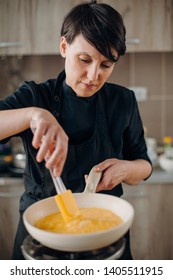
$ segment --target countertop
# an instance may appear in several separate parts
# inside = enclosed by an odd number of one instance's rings
[[[158,190],[159,188],[159,193],[163,187],[165,187],[169,188],[172,193],[173,191],[173,174],[164,171],[160,168],[159,167],[155,167],[151,176],[145,181],[143,181],[137,185],[132,185],[130,186],[126,184],[122,183],[124,193],[123,196],[123,198],[127,198],[144,197],[147,195],[148,195],[148,191]]]
[[[171,172],[166,172],[161,169],[162,168],[157,167],[153,169],[153,172],[151,176],[145,181],[141,182],[141,184],[173,184],[173,173]]]

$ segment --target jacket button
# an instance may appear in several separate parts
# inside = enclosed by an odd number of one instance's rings
[[[54,101],[58,102],[59,100],[59,96],[57,95],[54,96]]]
[[[59,117],[59,113],[57,111],[53,111],[53,115],[56,117]]]

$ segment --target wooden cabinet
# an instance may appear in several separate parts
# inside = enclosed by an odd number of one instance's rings
[[[59,48],[60,30],[64,15],[69,11],[71,7],[81,2],[82,1],[58,0],[13,0],[4,0],[0,2],[0,44],[2,45],[3,42],[12,43],[12,44],[17,43],[16,46],[9,46],[0,48],[0,55],[12,55],[47,54],[55,54],[59,53]]]
[[[12,47],[0,47],[0,55],[16,55],[39,54],[55,54],[59,53],[59,48],[60,30],[63,18],[67,11],[75,5],[82,2],[81,0],[48,0],[0,0],[0,43],[7,42],[12,42],[19,43],[19,46]],[[173,11],[173,1],[171,0],[116,0],[97,0],[100,2],[104,2],[110,4],[118,10],[123,16],[127,31],[127,52],[168,51],[173,50],[172,34],[173,26],[171,19]],[[133,39],[137,39],[141,42],[138,44],[133,43]]]
[[[0,180],[0,249],[0,260],[9,260],[11,259],[17,227],[19,219],[19,206],[20,198],[24,190],[23,182],[23,178],[15,178],[1,177]]]
[[[145,183],[144,185],[134,186],[124,186],[124,194],[123,198],[130,202],[133,206],[135,211],[134,220],[131,229],[131,246],[133,258],[137,260],[173,260],[173,243],[172,239],[173,233],[173,218],[172,220],[173,210],[172,200],[173,194],[173,184],[149,184]]]
[[[0,1],[0,42],[1,46],[0,51],[0,55],[21,54],[27,54],[31,52],[30,28],[30,1],[14,0],[13,1],[9,0],[2,0],[4,1]],[[5,45],[3,48],[3,44],[8,43],[7,44],[6,48]]]
[[[60,33],[62,22],[65,15],[75,4],[74,2],[79,3],[81,1],[59,0],[61,1],[53,0],[32,0],[31,13],[30,17],[31,19],[30,25],[31,39],[31,48],[32,54],[55,54],[59,53],[59,49]]]
[[[172,33],[172,24],[171,19],[173,15],[173,0],[144,0],[146,1],[138,0],[109,0],[105,2],[112,4],[111,5],[115,8],[122,14],[126,28],[127,34],[127,51],[132,52],[137,52],[160,51],[169,51],[173,50]],[[139,44],[132,43],[132,39],[139,39]]]

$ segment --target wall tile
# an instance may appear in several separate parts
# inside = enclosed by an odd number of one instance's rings
[[[130,82],[130,71],[129,67],[130,67],[129,59],[130,55],[128,54],[123,55],[125,56],[121,56],[117,64],[116,64],[112,74],[108,81],[114,83],[119,84],[125,86],[129,86]]]
[[[45,56],[29,56],[25,58],[24,72],[23,75],[28,79],[34,80],[38,82],[41,82],[50,78],[52,78],[57,77],[58,73],[63,69],[63,60],[61,56],[59,55],[47,55]]]
[[[169,53],[167,53],[165,54],[166,60],[166,93],[165,91],[166,96],[168,95],[173,97],[173,52]]]
[[[159,53],[139,53],[135,54],[135,76],[136,86],[145,86],[147,87],[149,91],[149,95],[152,96],[161,95],[161,54]]]
[[[48,55],[46,56],[26,56],[22,57],[10,56],[0,60],[0,87],[1,89],[0,94],[0,98],[4,97],[11,94],[17,87],[25,81],[30,81],[32,80],[39,83],[50,78],[57,77],[58,73],[64,68],[64,62],[63,58],[59,55]]]
[[[160,142],[161,137],[162,125],[161,103],[161,101],[159,100],[151,100],[149,101],[143,102],[139,102],[138,105],[139,105],[139,109],[143,123],[143,124],[147,129],[147,136],[149,137],[153,137],[157,139]]]

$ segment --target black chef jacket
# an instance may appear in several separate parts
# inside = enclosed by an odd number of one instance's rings
[[[65,74],[64,71],[55,79],[51,79],[39,84],[32,82],[26,82],[11,95],[4,100],[0,102],[0,110],[14,109],[34,106],[49,110],[63,127],[69,137],[69,146],[67,158],[62,174],[62,178],[66,186],[74,192],[82,192],[85,186],[84,175],[89,173],[92,167],[100,162],[109,158],[115,158],[128,160],[143,159],[150,162],[147,153],[147,149],[145,144],[143,127],[134,93],[126,88],[118,85],[107,83],[96,93],[93,96],[85,98],[76,96],[75,92],[65,83]],[[55,189],[49,173],[45,166],[45,162],[39,163],[36,160],[37,150],[33,148],[31,144],[33,135],[29,128],[19,134],[23,142],[26,155],[26,165],[23,177],[24,179],[25,191],[21,198],[20,205],[20,211],[23,212],[28,206],[37,201],[55,194]],[[110,190],[101,192],[119,196],[123,193],[121,184]],[[10,138],[0,141],[5,143]]]

